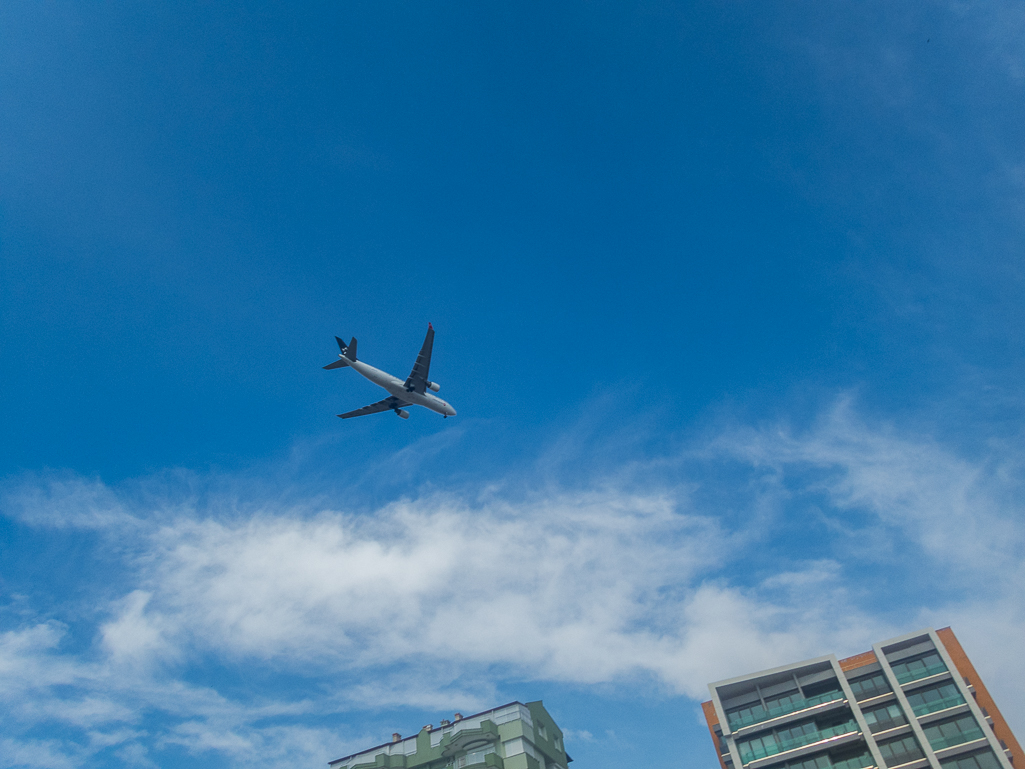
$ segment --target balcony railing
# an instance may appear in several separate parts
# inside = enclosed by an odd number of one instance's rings
[[[843,699],[843,692],[838,690],[807,698],[800,699],[765,709],[757,715],[749,711],[742,714],[729,714],[728,718],[731,730],[758,723],[829,702]]]
[[[974,729],[944,738],[940,737],[935,739],[929,738],[930,746],[935,750],[939,750],[972,741],[979,739],[983,737],[983,732],[979,729]]]
[[[916,716],[921,716],[959,705],[966,702],[960,694],[955,694],[948,697],[938,700],[921,704],[913,707],[913,711]]]
[[[486,750],[476,751],[457,757],[454,763],[455,769],[464,769],[475,766],[482,765],[496,769],[503,769],[504,765],[504,760],[496,753],[494,746]]]
[[[870,724],[870,731],[874,734],[876,734],[905,725],[907,722],[903,716],[898,716],[900,717],[891,718],[884,720],[880,720]]]
[[[745,752],[741,752],[741,761],[746,764],[755,760],[791,750],[838,736],[858,732],[857,722],[851,721],[830,728],[809,733],[793,738],[782,740],[777,738],[774,744],[750,748]]]
[[[902,684],[921,679],[947,671],[946,666],[941,662],[930,666],[905,670],[895,674],[898,682]]]
[[[831,769],[870,769],[876,767],[871,755],[866,753],[865,755],[853,757],[842,761],[831,763]]]

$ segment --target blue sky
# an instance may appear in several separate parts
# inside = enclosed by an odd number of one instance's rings
[[[0,766],[313,766],[448,716],[513,700],[545,699],[580,767],[667,760],[696,769],[716,761],[697,709],[708,682],[813,655],[859,653],[873,641],[926,626],[953,626],[1017,731],[1025,730],[1023,495],[1025,164],[1025,13],[1016,2],[669,3],[62,5],[8,2],[0,11]],[[411,365],[429,320],[438,330],[432,374],[460,416],[445,421],[426,411],[341,422],[333,415],[378,399],[379,391],[350,372],[321,370],[337,354],[332,335],[359,337],[361,358],[401,376]]]

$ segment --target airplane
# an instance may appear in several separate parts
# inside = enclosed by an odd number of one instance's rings
[[[426,337],[409,377],[404,381],[357,359],[357,340],[354,336],[347,346],[340,337],[335,337],[340,350],[339,360],[322,367],[328,369],[350,367],[372,382],[387,390],[390,394],[388,398],[358,409],[338,415],[341,419],[346,419],[390,410],[403,419],[409,419],[409,413],[404,407],[412,405],[420,405],[440,414],[445,418],[456,415],[454,408],[445,401],[430,393],[440,391],[440,385],[427,379],[430,365],[435,331],[429,322]]]

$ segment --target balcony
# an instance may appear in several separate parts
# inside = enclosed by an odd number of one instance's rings
[[[920,717],[925,715],[947,709],[965,703],[964,699],[958,694],[952,696],[915,706],[912,708],[915,715]]]
[[[495,752],[476,751],[459,757],[455,761],[453,765],[455,769],[468,769],[471,767],[490,767],[493,769],[504,769],[504,760]]]
[[[763,745],[756,748],[741,752],[741,759],[744,764],[760,759],[799,748],[846,734],[858,733],[857,722],[851,721],[831,728],[808,733],[794,738],[783,740],[777,738],[774,745]]]
[[[858,756],[837,762],[831,762],[831,769],[875,769],[875,764],[869,753],[862,756]]]
[[[895,674],[897,681],[901,684],[907,683],[942,673],[947,672],[947,667],[941,662],[927,667],[919,667],[908,670],[905,670]]]
[[[978,729],[964,732],[959,734],[950,736],[945,738],[941,737],[936,739],[930,738],[929,742],[934,751],[937,751],[983,738],[983,732]]]
[[[741,728],[826,703],[844,699],[843,691],[832,691],[813,697],[795,700],[790,702],[762,710],[758,715],[749,711],[742,714],[729,714],[728,719],[731,732]]]

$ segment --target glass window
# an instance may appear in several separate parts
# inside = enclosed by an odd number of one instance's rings
[[[737,746],[744,763],[807,745],[836,736],[858,731],[858,726],[849,713],[844,713],[845,721],[839,721],[834,718],[818,722],[811,720],[789,725],[785,728],[764,733],[756,737],[738,742]]]
[[[1000,769],[999,761],[993,752],[989,748],[966,755],[963,755],[940,761],[940,766],[944,769]]]
[[[786,769],[829,769],[832,765],[829,759],[826,755],[822,755],[793,762],[787,762]]]
[[[911,706],[914,713],[919,716],[945,709],[963,703],[964,700],[956,686],[953,682],[947,682],[942,684],[914,691],[907,695],[908,702]]]
[[[759,703],[755,703],[750,705],[732,710],[727,712],[727,716],[732,730],[741,726],[756,723],[767,718],[764,707]]]
[[[923,730],[933,749],[938,750],[981,738],[983,734],[975,719],[969,712],[954,718],[928,725]]]
[[[792,741],[797,740],[806,735],[813,735],[818,731],[814,722],[807,722],[802,724],[797,724],[785,729],[780,730],[776,734],[778,739],[782,742]]]
[[[849,683],[857,701],[861,701],[892,691],[882,673],[877,673],[870,676],[853,680]]]
[[[892,669],[898,681],[904,683],[937,674],[948,670],[939,655],[935,652],[931,652],[922,656],[907,660],[903,660],[893,665]]]
[[[906,763],[924,756],[918,743],[913,734],[908,736],[878,744],[887,767],[891,767]]]
[[[817,685],[814,690],[816,693],[812,696],[812,688],[807,691],[808,696],[804,697],[796,690],[766,699],[764,705],[760,703],[753,703],[744,707],[726,711],[732,730],[824,703],[842,699],[843,693],[835,681]]]
[[[870,753],[863,748],[832,753],[823,753],[813,756],[772,765],[769,769],[866,769],[874,766],[874,761]]]
[[[780,752],[774,735],[770,733],[761,736],[739,742],[737,746],[744,763]]]
[[[899,705],[894,703],[864,711],[864,716],[871,732],[875,733],[891,729],[904,724],[907,722]]]
[[[804,696],[808,698],[814,698],[829,694],[838,693],[842,692],[838,680],[834,678],[829,680],[819,682],[807,685],[803,687]]]
[[[839,754],[833,757],[832,764],[832,769],[864,769],[867,767],[874,766],[874,760],[869,752],[864,750],[854,754]]]
[[[789,705],[796,703],[803,698],[797,690],[794,690],[785,694],[779,695],[772,697],[765,698],[765,707],[770,710],[777,708],[784,708]]]

